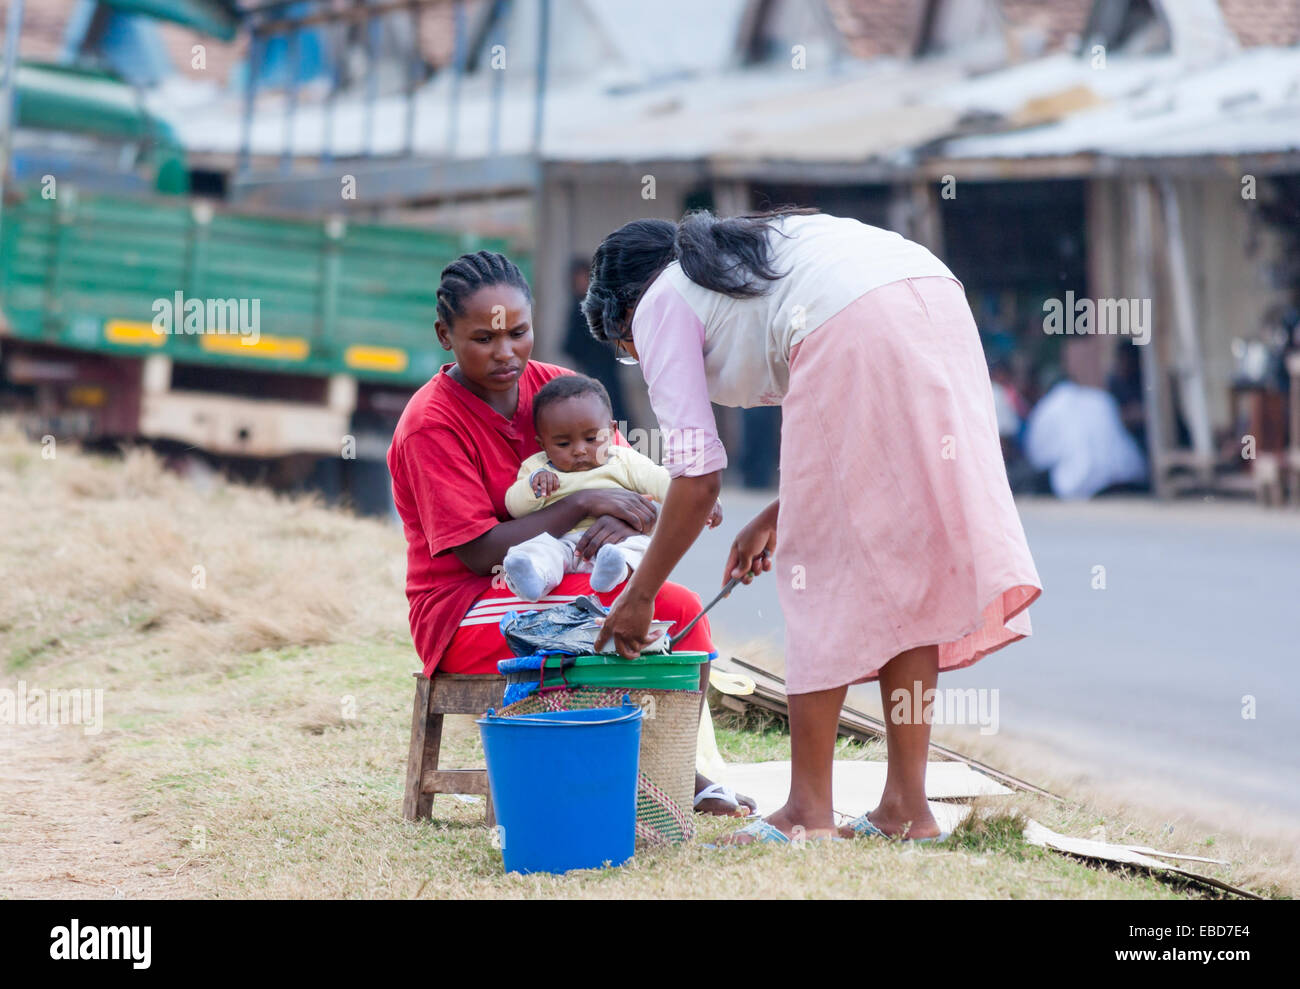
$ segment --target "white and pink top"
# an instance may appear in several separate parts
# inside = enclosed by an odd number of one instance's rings
[[[904,279],[929,276],[954,277],[949,269],[925,248],[893,232],[845,218],[816,214],[783,217],[769,236],[775,270],[785,273],[761,296],[739,299],[696,285],[674,261],[650,285],[638,305],[632,323],[633,340],[662,436],[663,464],[673,476],[697,476],[725,468],[727,461],[709,401],[738,408],[781,404],[789,385],[789,357],[795,345],[868,291]]]

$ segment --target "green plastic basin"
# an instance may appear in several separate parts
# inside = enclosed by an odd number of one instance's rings
[[[627,660],[617,656],[598,655],[571,657],[573,665],[564,668],[561,676],[561,665],[568,658],[559,656],[548,657],[545,662],[546,675],[543,683],[545,687],[576,686],[678,690],[698,690],[700,686],[700,666],[710,661],[707,653],[686,651],[644,656],[635,660]]]

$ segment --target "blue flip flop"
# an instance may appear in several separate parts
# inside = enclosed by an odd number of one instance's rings
[[[925,838],[899,838],[895,836],[888,835],[873,824],[865,813],[849,822],[847,826],[859,837],[867,837],[876,836],[919,844],[941,842],[950,837],[951,832],[942,832],[937,836]]]
[[[761,816],[731,834],[736,835],[753,835],[754,841],[745,844],[769,843],[788,844],[792,843],[792,839],[775,826]],[[702,847],[714,850],[724,848],[744,847],[744,845],[730,843],[726,845],[706,844]],[[841,841],[846,840],[834,835],[807,839],[807,841]]]
[[[759,817],[731,834],[738,835],[753,835],[754,841],[746,844],[769,843],[790,843],[791,839],[764,818]],[[714,850],[722,848],[744,847],[733,843],[727,845],[707,844],[702,847]]]

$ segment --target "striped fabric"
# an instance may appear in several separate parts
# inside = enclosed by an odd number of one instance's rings
[[[491,598],[481,601],[473,607],[459,623],[461,627],[486,624],[497,624],[510,611],[524,612],[538,610],[575,601],[580,595],[551,594],[543,597],[536,601],[532,601],[512,596]]]

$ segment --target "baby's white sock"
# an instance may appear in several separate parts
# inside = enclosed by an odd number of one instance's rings
[[[523,553],[507,552],[503,562],[505,574],[509,584],[519,597],[535,602],[552,589],[556,582],[548,581],[547,576],[531,557]]]
[[[617,544],[604,544],[598,551],[593,564],[590,580],[592,590],[601,593],[611,590],[622,582],[627,572],[628,563],[622,550]]]

